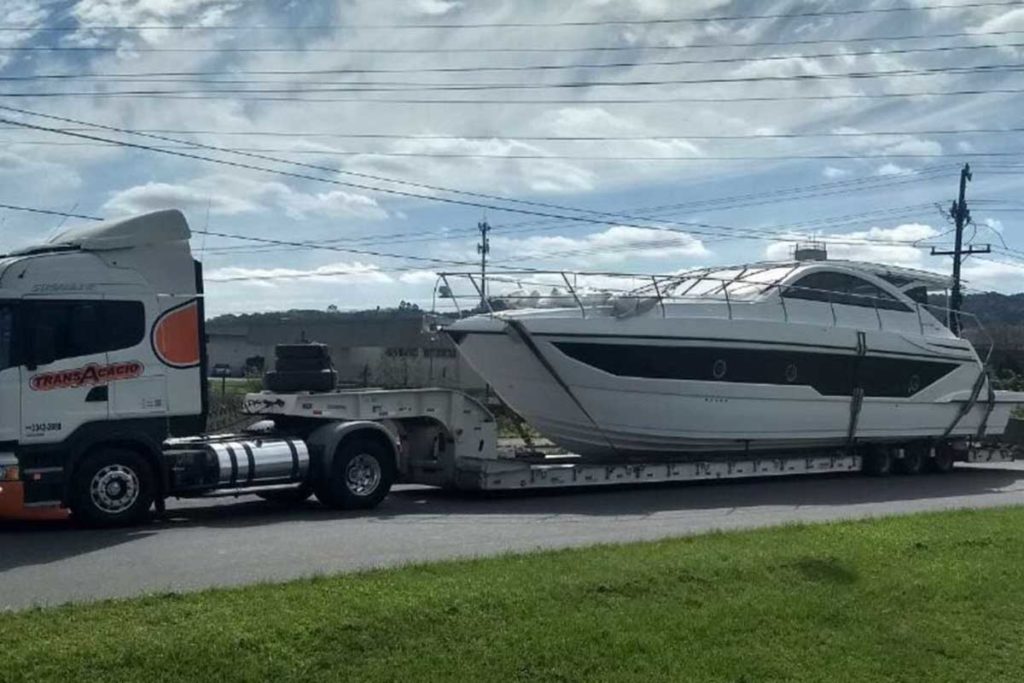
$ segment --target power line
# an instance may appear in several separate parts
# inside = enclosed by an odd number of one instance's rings
[[[440,259],[354,248],[338,247],[319,242],[296,242],[246,236],[207,230],[193,230],[193,233],[247,241],[277,246],[285,245],[298,248],[333,251],[353,254],[445,265],[472,265],[471,262],[446,259]],[[8,208],[14,210],[99,221],[104,219],[94,216],[20,206],[8,205],[0,205],[0,208]],[[680,238],[675,239],[643,241],[623,245],[619,249],[628,250],[681,245]],[[219,282],[271,279],[293,279],[299,276],[294,274],[285,274],[278,277],[272,276],[249,276],[233,278],[214,278],[210,281]],[[578,256],[598,252],[594,247],[547,254],[545,256]],[[878,242],[889,244],[899,244],[904,242],[876,240],[859,238],[845,242],[840,239],[829,239],[833,243],[860,244]],[[322,277],[333,274],[359,274],[350,270],[329,273],[321,271],[300,276],[301,277]],[[767,239],[751,235],[750,239]],[[681,235],[693,238],[688,232]],[[783,237],[785,235],[777,235],[772,238]]]
[[[496,90],[526,90],[581,89],[616,87],[657,87],[671,85],[699,85],[743,83],[792,82],[831,80],[947,76],[952,75],[1020,72],[1024,66],[1018,63],[1003,63],[956,67],[847,72],[823,74],[801,74],[782,76],[755,76],[688,79],[654,79],[619,81],[570,81],[554,83],[437,83],[425,84],[413,81],[322,82],[321,87],[309,88],[317,82],[307,82],[284,88],[226,88],[195,90],[70,91],[29,93],[23,92],[1,93],[5,96],[27,97],[32,96],[64,96],[73,95],[90,96],[187,94],[287,94],[425,92],[484,92]],[[235,81],[242,84],[253,81]]]
[[[590,136],[576,135],[522,135],[512,132],[488,135],[474,134],[410,134],[379,132],[363,133],[341,133],[321,131],[277,131],[255,130],[251,131],[204,129],[133,129],[139,133],[178,135],[196,135],[258,137],[396,140],[483,141],[603,142],[612,141],[677,141],[682,139],[705,140],[741,140],[774,139],[888,137],[951,135],[998,135],[1024,132],[1024,127],[997,128],[868,131],[860,130],[845,130],[793,133],[695,134],[688,132],[675,134],[619,136],[615,135]],[[75,132],[97,130],[91,127],[71,128],[65,127],[60,130]]]
[[[577,221],[611,225],[624,224],[621,219],[632,220],[630,215],[575,208],[551,203],[512,199],[495,195],[471,192],[395,179],[369,174],[339,170],[335,168],[286,160],[271,156],[246,152],[238,152],[233,149],[195,143],[199,148],[303,168],[328,172],[334,174],[341,173],[356,177],[473,197],[561,211],[569,211],[611,217],[615,221]],[[492,205],[366,185],[254,166],[255,170],[284,175],[395,195],[487,209],[492,208],[528,215],[569,220],[577,220],[573,217],[547,214],[542,211],[515,209],[508,207],[496,207]],[[108,142],[188,158],[243,167],[248,165],[172,150],[162,150],[155,147],[106,139],[95,136],[17,122],[6,121],[15,125],[93,141]],[[82,126],[87,125],[124,134],[129,134],[179,144],[183,141],[168,137],[137,133],[128,129],[106,126],[65,117],[39,113],[17,108],[0,106],[1,110]],[[709,227],[702,224],[677,222],[688,227]]]
[[[96,30],[255,31],[259,30],[280,31],[371,30],[477,29],[492,28],[553,28],[621,25],[655,25],[779,19],[785,19],[921,12],[948,9],[961,9],[1022,6],[1019,1],[1005,2],[979,2],[815,11],[780,13],[659,18],[655,19],[620,19],[490,23],[362,24],[272,25],[138,24],[122,24],[59,26],[37,26],[22,24],[0,24],[0,31],[20,31],[73,32]]]
[[[808,188],[812,190],[847,188],[867,182],[878,183],[881,179],[873,178],[863,178],[844,181],[835,181],[831,183],[824,183]],[[789,194],[799,191],[803,192],[804,196],[799,198],[807,198],[815,196],[814,194],[808,194],[800,188],[791,188],[784,190],[770,191],[766,193],[749,193],[745,195],[739,195],[738,198],[747,200],[758,197]],[[720,198],[712,200],[706,200],[688,203],[692,207],[701,206],[706,212],[709,204],[716,203],[720,204],[724,201],[728,201],[731,198]],[[922,175],[942,170],[941,167],[934,167],[929,169],[924,169],[913,174],[915,175]],[[908,182],[912,182],[917,179],[905,179],[901,181],[896,181],[886,180],[886,185],[900,184]],[[607,215],[619,217],[629,217],[622,214],[615,214],[599,212],[590,212],[602,215]],[[68,120],[61,117],[53,117],[45,115],[37,114],[39,116],[44,116],[47,118],[55,118],[59,120]],[[679,208],[686,205],[680,205],[670,205],[665,208]],[[562,208],[557,205],[551,205],[539,203],[533,203],[551,207]],[[327,170],[335,170],[325,167],[312,167]],[[448,190],[445,188],[436,188],[448,191],[459,192],[455,190]],[[23,110],[14,110],[20,112],[34,114]],[[398,182],[391,179],[382,179],[391,182]],[[579,211],[590,211],[579,209],[571,209]],[[379,178],[379,176],[369,176],[375,178]],[[506,198],[495,197],[498,199],[504,199]],[[522,201],[520,200],[508,200],[511,201]],[[720,228],[723,226],[715,226]]]
[[[811,228],[834,228],[840,226],[849,227],[853,224],[870,225],[881,219],[889,219],[917,214],[923,209],[931,208],[932,204],[920,204],[816,219],[799,223],[790,223],[753,229],[756,234],[752,236],[751,229],[732,228],[728,226],[719,226],[723,230],[732,230],[750,234],[738,236],[727,233],[714,233],[687,231],[683,234],[691,237],[695,234],[703,236],[710,235],[714,241],[748,238],[762,240],[784,238],[795,231],[805,231]],[[439,239],[469,239],[476,230],[466,229],[438,234],[419,231],[373,237],[353,238],[348,237],[329,240],[308,241],[307,244],[354,243],[360,246],[368,244],[405,244],[417,242],[435,242]],[[269,246],[228,246],[207,248],[206,254],[232,256],[242,253],[263,254],[272,252],[301,250],[298,246],[281,247]],[[524,233],[548,232],[566,227],[563,221],[552,225],[537,227],[506,228],[497,232],[502,239],[512,235],[519,237]],[[639,208],[632,211],[644,212],[643,220],[657,220],[648,209]],[[658,228],[647,228],[654,231]]]
[[[565,54],[595,52],[677,51],[681,50],[760,47],[790,47],[802,45],[832,44],[837,43],[897,42],[917,40],[934,40],[952,38],[974,38],[989,36],[1017,35],[1024,32],[1019,30],[998,31],[972,31],[889,36],[854,36],[842,38],[780,40],[773,41],[693,43],[684,46],[674,45],[627,45],[568,47],[505,47],[495,46],[472,48],[334,48],[308,47],[253,47],[249,46],[215,47],[192,47],[178,48],[138,46],[131,47],[94,45],[88,46],[42,45],[0,47],[0,52],[91,52],[174,53],[285,53],[398,55],[407,54]]]
[[[195,149],[202,149],[313,170],[363,179],[476,198],[539,207],[590,213],[585,209],[577,209],[555,204],[518,199],[457,189],[354,171],[278,158],[266,155],[182,140],[165,136],[139,132],[120,127],[104,125],[70,118],[40,113],[14,107],[0,106],[0,110],[91,128],[162,141]],[[0,123],[9,123],[15,127],[33,129],[86,140],[142,149],[218,163],[232,163],[160,148],[156,146],[144,146],[51,127],[45,127],[0,119]],[[417,198],[425,198],[448,203],[465,203],[460,201],[407,192],[313,177],[313,179],[367,190]],[[258,169],[266,172],[287,174],[287,172],[270,169]],[[479,205],[479,208],[489,208],[489,205]],[[294,174],[299,178],[310,179],[298,174]]]
[[[476,262],[411,255],[397,254],[381,251],[320,244],[304,243],[306,248],[339,252],[381,258],[403,259],[403,260],[441,265],[456,265],[477,266]],[[290,245],[303,244],[289,241],[240,235],[207,230],[198,230],[192,229],[192,233],[218,237],[243,240],[259,243],[281,245]]]
[[[373,186],[261,166],[178,151],[163,150],[146,145],[123,141],[115,141],[87,134],[63,132],[58,129],[1,118],[0,123],[6,123],[26,128],[104,142],[115,142],[126,147],[151,151],[167,155],[288,177],[378,192],[398,196],[421,199],[453,205],[465,206],[582,223],[630,227],[655,230],[678,231],[664,226],[652,226],[623,221],[622,217],[632,222],[635,218],[628,215],[579,209],[549,205],[564,210],[592,213],[593,217],[550,213],[533,209],[497,205],[467,200],[427,195],[401,190]],[[736,231],[737,228],[700,222],[672,221],[678,225],[686,227],[690,232],[697,233],[699,229]],[[85,123],[51,115],[41,114],[0,106],[0,109],[79,124]],[[264,156],[266,160],[289,164],[297,163]],[[220,148],[223,152],[232,153],[229,149]],[[353,253],[361,252],[348,250]]]
[[[182,158],[294,178],[410,198],[420,199],[442,203],[536,216],[604,225],[622,225],[632,227],[647,228],[651,226],[633,225],[617,220],[613,221],[581,216],[560,215],[534,210],[489,204],[473,201],[428,195],[408,191],[373,186],[261,166],[174,150],[166,150],[147,145],[124,141],[118,141],[82,133],[72,133],[45,126],[0,118],[0,122],[25,128],[103,142],[111,142],[129,148],[139,149]],[[41,114],[0,106],[3,110],[20,112],[43,118],[62,120],[66,122],[83,123],[56,116]],[[270,157],[257,157],[279,163],[301,165],[296,162]],[[603,215],[603,213],[580,209],[560,207],[564,210],[579,211]],[[203,146],[203,147],[233,154],[232,150]],[[521,200],[502,199],[508,201],[527,203]],[[257,156],[247,153],[235,153],[246,156]],[[702,226],[696,222],[693,226]]]
[[[875,176],[749,193],[665,205],[638,207],[630,210],[631,214],[642,213],[645,220],[659,220],[663,213],[676,214],[685,211],[698,210],[702,212],[740,208],[788,200],[802,200],[881,187],[888,188],[929,179],[948,170],[943,166],[934,166],[910,172],[908,177],[895,180]],[[441,233],[425,233],[421,230],[368,237],[348,237],[331,240],[327,242],[355,241],[362,244],[368,241],[388,244],[427,241],[466,236],[477,233],[475,228],[447,230]],[[499,235],[503,236],[511,233],[542,232],[565,227],[565,222],[559,220],[531,221],[496,225]],[[250,251],[256,253],[277,249],[270,247],[227,246],[207,248],[207,253]],[[860,217],[876,214],[875,210],[855,214]],[[810,222],[814,225],[830,222],[827,218]],[[786,227],[796,227],[800,225],[789,223]]]
[[[621,155],[539,154],[506,154],[427,152],[380,152],[365,150],[310,150],[279,148],[260,148],[240,147],[232,148],[232,152],[248,152],[308,155],[327,157],[363,157],[412,158],[506,160],[561,160],[622,162],[627,161],[670,162],[781,160],[854,160],[895,158],[900,159],[924,158],[929,159],[951,157],[945,153],[894,153],[882,152],[860,155],[697,155],[681,156],[659,155]],[[56,141],[27,141],[23,142],[8,140],[13,145],[64,146],[98,146],[102,147],[117,146],[117,143],[63,143]],[[1007,151],[971,152],[969,156],[984,158],[1023,157],[1024,150],[1017,152]],[[195,145],[186,144],[175,146],[156,146],[161,150],[179,150],[196,149]]]
[[[105,219],[89,215],[64,212],[56,210],[51,210],[32,207],[4,204],[0,204],[0,209],[11,210],[53,216],[58,216],[66,218],[78,218],[86,220],[101,221]]]
[[[268,244],[285,245],[315,250],[340,251],[350,253],[367,253],[359,251],[316,243],[287,241],[245,236],[229,233],[195,230],[196,233]],[[305,273],[294,273],[275,275],[261,275],[211,278],[210,282],[228,282],[241,281],[315,278],[335,275],[348,275],[359,274],[351,269],[333,271],[313,271]],[[833,244],[863,245],[872,244],[901,245],[919,247],[920,240],[895,240],[887,241],[862,238],[850,240],[834,239],[828,241]],[[665,239],[633,242],[616,248],[622,251],[662,247],[681,246],[685,243],[678,239],[672,240]],[[582,256],[605,252],[607,249],[584,248],[546,254],[542,257],[528,257],[517,261],[542,260],[546,257]],[[380,254],[386,257],[397,258],[406,258],[412,260],[424,260],[424,257],[414,257],[390,254]],[[467,262],[450,262],[463,266]],[[530,271],[538,269],[523,268]],[[480,264],[470,264],[476,266]]]
[[[886,93],[845,93],[814,95],[707,97],[633,98],[542,99],[511,99],[505,98],[469,99],[415,98],[376,97],[324,98],[258,95],[245,97],[220,91],[213,94],[184,95],[171,91],[125,91],[111,92],[93,91],[48,93],[12,92],[0,93],[0,97],[25,99],[67,97],[84,97],[107,98],[129,97],[138,99],[199,101],[206,100],[223,100],[253,102],[277,102],[297,104],[332,103],[368,104],[373,103],[442,105],[446,106],[457,105],[553,105],[562,104],[643,105],[697,103],[826,101],[872,99],[967,96],[982,96],[1024,93],[1024,89],[984,89],[950,90]],[[353,90],[339,90],[339,92],[358,92]]]
[[[916,213],[933,207],[930,203],[914,205],[815,219],[808,221],[755,228],[738,228],[731,226],[704,224],[705,228],[714,228],[715,231],[696,229],[670,228],[664,225],[636,226],[648,231],[668,232],[690,238],[696,236],[709,236],[718,240],[745,239],[760,241],[770,241],[792,239],[799,237],[798,233],[809,228],[832,228],[853,223],[869,224],[880,219],[889,219]],[[837,244],[862,244],[877,243],[889,245],[919,246],[923,240],[886,240],[861,237],[845,237],[834,235],[828,241]],[[346,238],[334,240],[294,243],[285,248],[272,246],[264,248],[252,247],[253,251],[260,248],[260,254],[270,251],[315,248],[319,245],[350,241]],[[570,252],[576,255],[590,253],[590,248]],[[387,244],[403,242],[394,238],[380,241]],[[604,247],[594,247],[594,253],[604,251]],[[641,216],[640,220],[656,220],[649,216]],[[554,252],[548,255],[564,255],[569,252]],[[563,226],[556,225],[549,229],[557,229]],[[409,239],[404,242],[421,241],[414,239]],[[502,231],[503,236],[512,231]],[[437,238],[433,236],[427,239],[432,241]],[[226,251],[232,247],[222,247]]]
[[[524,65],[498,65],[455,67],[421,67],[409,69],[381,68],[354,68],[291,70],[268,70],[168,71],[102,73],[85,73],[39,74],[0,77],[0,82],[25,82],[55,80],[107,80],[134,82],[139,78],[144,82],[157,79],[220,76],[300,76],[342,74],[397,74],[556,71],[586,69],[633,68],[641,67],[699,65],[756,62],[790,61],[796,59],[818,59],[869,56],[873,57],[900,54],[938,53],[1024,47],[1024,43],[988,44],[946,46],[811,54],[674,60],[655,60],[595,63]],[[220,83],[254,82],[253,81],[212,81]]]

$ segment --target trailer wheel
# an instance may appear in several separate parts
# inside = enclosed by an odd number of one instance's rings
[[[335,454],[331,470],[327,477],[315,486],[316,497],[325,505],[337,509],[368,509],[377,506],[388,493],[396,476],[394,456],[391,450],[377,440],[366,438],[354,438],[343,442]]]
[[[306,501],[313,493],[313,488],[306,483],[296,488],[262,492],[257,494],[257,496],[267,501],[284,505],[294,505]]]
[[[930,470],[937,473],[949,473],[954,469],[955,453],[953,448],[947,444],[938,444],[935,449],[935,453],[928,463]]]
[[[75,518],[88,526],[105,527],[138,524],[147,518],[155,497],[155,479],[150,465],[140,454],[130,449],[109,447],[101,449],[86,457],[76,470],[71,483],[70,507]]]
[[[903,457],[894,460],[893,464],[894,468],[898,473],[906,475],[913,475],[918,474],[923,471],[928,459],[928,446],[919,444],[913,444],[905,447]]]
[[[893,460],[890,448],[878,446],[868,448],[863,457],[863,471],[866,475],[879,477],[891,474]]]

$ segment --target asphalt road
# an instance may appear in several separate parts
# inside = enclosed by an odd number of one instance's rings
[[[254,498],[193,501],[171,504],[168,518],[137,529],[88,531],[65,524],[0,524],[0,609],[234,585],[458,557],[679,536],[710,530],[909,513],[930,510],[1024,504],[1024,463],[959,468],[953,474],[871,479],[857,475],[564,492],[496,497],[456,495],[419,487],[399,487],[377,510],[357,514],[332,512],[312,503],[288,510]]]

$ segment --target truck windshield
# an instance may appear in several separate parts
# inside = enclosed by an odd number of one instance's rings
[[[0,369],[11,367],[11,355],[13,332],[13,308],[8,304],[0,303]]]

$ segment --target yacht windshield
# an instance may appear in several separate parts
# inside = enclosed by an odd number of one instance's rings
[[[792,271],[792,267],[766,266],[750,266],[746,267],[695,271],[682,274],[665,288],[666,295],[675,298],[691,298],[736,299],[754,299],[775,286]]]

